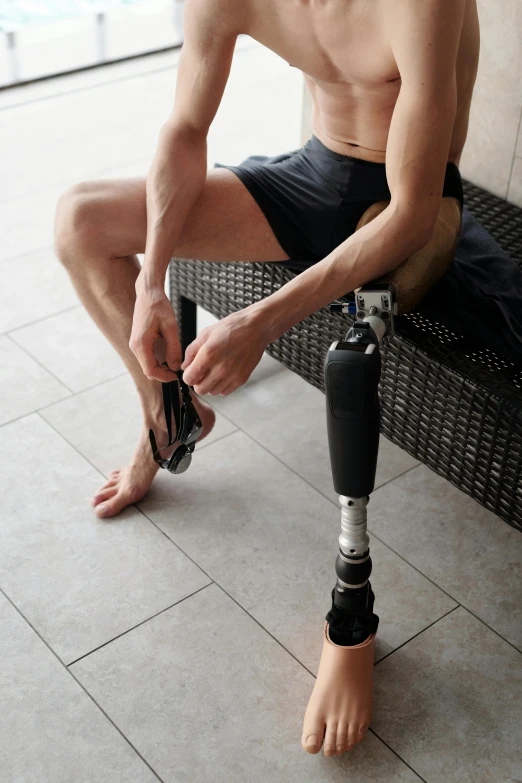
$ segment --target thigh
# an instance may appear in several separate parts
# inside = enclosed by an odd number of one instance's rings
[[[262,211],[243,183],[231,172],[225,169],[208,170],[205,184],[186,220],[172,253],[177,258],[217,261],[277,261],[289,259],[275,237]],[[104,252],[108,252],[112,257],[123,257],[144,252],[147,226],[146,209],[145,178],[119,180],[100,180],[86,183],[80,187],[85,197],[98,203],[103,238]]]
[[[431,239],[425,246],[407,258],[393,270],[379,279],[384,282],[393,282],[396,290],[399,314],[405,313],[411,310],[419,303],[452,263],[461,228],[461,203],[454,197],[443,197]],[[365,212],[357,225],[357,229],[370,222],[385,209],[389,202],[377,202]]]

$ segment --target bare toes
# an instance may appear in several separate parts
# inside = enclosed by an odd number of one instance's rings
[[[117,487],[114,485],[106,485],[98,490],[93,497],[91,501],[91,504],[96,507],[102,502],[117,493]]]
[[[107,501],[101,502],[95,507],[95,513],[100,518],[105,518],[114,516],[120,512],[125,506],[129,505],[128,501],[125,501],[116,493],[113,497],[108,499]]]
[[[361,742],[365,735],[366,729],[363,730],[359,727],[350,727],[348,731],[347,740],[347,744],[349,747],[349,749],[353,749],[354,746]]]
[[[302,743],[303,749],[312,754],[318,753],[321,748],[325,729],[324,724],[321,726],[313,726],[312,728],[308,728],[303,732]]]
[[[342,754],[346,750],[347,738],[347,729],[346,725],[340,724],[337,731],[336,746],[336,750],[337,754]]]
[[[328,725],[326,730],[324,742],[324,756],[331,756],[336,754],[337,725]]]

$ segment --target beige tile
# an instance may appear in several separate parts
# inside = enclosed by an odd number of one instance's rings
[[[0,763],[3,781],[17,783],[24,781],[51,781],[55,783],[129,783],[151,783],[157,779],[126,741],[6,599],[0,595],[0,619],[2,631],[0,635],[0,688],[2,695],[2,709],[0,713]]]
[[[227,397],[207,397],[211,402],[230,419],[314,486],[337,503],[338,497],[333,488],[326,425],[326,410],[324,394],[291,371],[285,368],[260,384],[253,382],[242,387]],[[381,435],[376,478],[376,488],[420,463]]]
[[[33,322],[71,307],[78,304],[78,298],[67,274],[57,259],[51,248],[38,250],[16,258],[0,261],[0,278],[7,283],[0,290],[0,332],[4,332]]]
[[[0,229],[2,240],[0,244],[0,259],[2,260],[23,255],[35,250],[53,247],[53,229],[56,204],[63,188],[59,187],[48,188],[44,184],[44,188],[29,196],[13,197],[1,204],[0,213]]]
[[[522,68],[521,56],[522,48],[522,6],[518,0],[506,0],[500,4],[484,0],[480,0],[478,4],[481,29],[481,49],[479,71],[472,104],[468,137],[461,165],[463,176],[505,198],[507,194],[509,179],[517,137],[520,114],[522,106],[522,92],[520,76]]]
[[[522,726],[520,720],[522,709],[522,655],[460,607],[376,666],[376,703],[372,726],[379,736],[429,783],[457,782],[462,783],[506,783],[520,780],[522,772]]]
[[[335,566],[340,528],[340,513],[333,504],[242,432],[236,432],[196,453],[190,470],[181,476],[159,475],[149,495],[140,505],[147,515],[289,650],[311,670],[315,670],[320,656],[324,618],[331,605],[331,590],[335,583]],[[376,611],[381,619],[378,656],[384,655],[454,607],[454,602],[374,538],[371,547],[374,571],[371,579],[377,596]]]
[[[67,406],[63,407],[54,405],[42,411],[41,415],[72,444],[101,472],[106,475],[111,471],[128,463],[134,451],[143,422],[138,396],[130,375],[126,374],[70,398]],[[198,452],[208,444],[236,430],[236,426],[218,412],[215,426],[209,435],[196,447]]]
[[[520,578],[522,563],[522,538],[520,533],[423,464],[374,492],[371,499],[370,530],[459,602],[514,644],[522,646],[522,583]]]
[[[4,188],[3,193],[5,201],[7,192],[10,198],[15,198],[60,185],[64,188],[77,182],[98,177],[108,166],[123,165],[144,158],[150,151],[149,146],[135,132],[114,126],[106,126],[98,131],[94,130],[84,131],[80,134],[72,134],[60,139],[45,140],[45,154],[42,154],[42,148],[33,144],[25,147],[22,163],[18,156],[6,157],[0,163],[0,176]],[[63,109],[68,112],[68,106]]]
[[[516,157],[514,162],[508,194],[508,200],[522,208],[522,157]]]
[[[125,366],[116,351],[108,342],[82,307],[79,307],[51,317],[32,325],[11,332],[12,339],[26,350],[58,378],[75,392],[79,391],[119,375],[125,371]]]
[[[8,338],[0,335],[0,425],[5,423],[35,410],[40,407],[64,398],[70,395],[69,389],[61,383]]]
[[[90,498],[103,481],[101,475],[36,414],[3,427],[0,431],[0,495],[2,499],[2,546],[0,550],[0,584],[36,629],[67,664],[207,584],[210,580],[159,531],[133,507],[114,519],[98,520],[89,504]]]
[[[74,673],[166,783],[242,783],[249,781],[316,783],[320,780],[332,783],[414,783],[418,777],[372,734],[351,754],[342,758],[309,757],[300,747],[301,722],[314,679],[232,601],[215,586],[211,586],[72,666]]]

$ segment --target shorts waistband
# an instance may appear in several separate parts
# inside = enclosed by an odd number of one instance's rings
[[[304,144],[304,149],[327,157],[340,163],[349,164],[350,177],[354,177],[361,183],[361,190],[365,191],[371,187],[371,183],[379,184],[381,190],[385,189],[388,195],[381,195],[380,199],[390,198],[386,177],[386,164],[377,162],[369,161],[336,152],[330,149],[314,135]],[[457,198],[462,208],[464,200],[462,182],[459,167],[452,162],[448,162],[446,167],[443,193],[443,197],[451,196]],[[373,173],[370,175],[368,169],[372,169]],[[355,173],[360,171],[360,177]],[[346,168],[342,165],[341,170]],[[366,174],[362,173],[365,168]]]
[[[331,158],[340,162],[347,161],[380,168],[385,167],[384,163],[369,161],[353,156],[339,153],[334,151],[329,148],[314,135],[312,135],[305,145],[310,150],[324,154]]]

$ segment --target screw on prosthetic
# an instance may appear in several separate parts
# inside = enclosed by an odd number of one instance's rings
[[[369,579],[372,569],[367,528],[367,504],[374,487],[380,431],[380,408],[378,390],[381,368],[379,345],[384,336],[394,332],[394,316],[397,310],[393,285],[373,283],[358,290],[355,302],[332,305],[331,309],[347,313],[355,319],[344,340],[333,343],[326,356],[324,372],[325,382],[328,438],[334,487],[339,494],[341,507],[341,530],[336,567],[337,580],[332,592],[332,606],[326,617],[330,638],[334,643],[349,646],[360,644],[377,630],[379,618],[373,611],[374,596]]]

